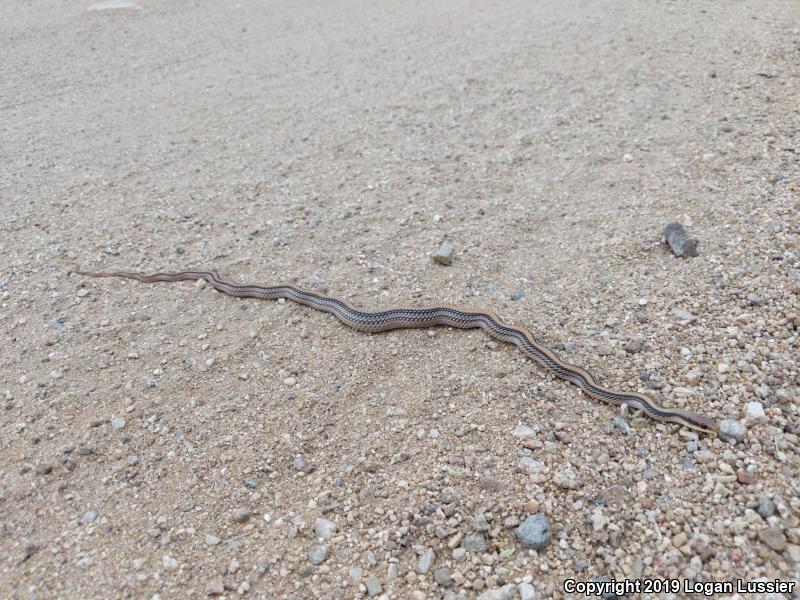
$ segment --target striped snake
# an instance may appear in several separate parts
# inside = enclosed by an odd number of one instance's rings
[[[642,411],[653,419],[675,423],[707,433],[717,434],[718,428],[714,420],[706,416],[685,410],[663,407],[644,395],[636,392],[616,392],[599,385],[588,370],[562,361],[549,348],[538,342],[535,336],[525,328],[505,324],[497,315],[487,310],[469,310],[446,305],[438,305],[421,308],[399,308],[377,311],[363,311],[338,298],[324,296],[287,285],[268,286],[235,284],[221,279],[216,271],[188,271],[148,274],[127,271],[89,272],[74,269],[77,274],[94,277],[119,277],[137,280],[143,283],[172,282],[187,280],[204,280],[217,290],[230,296],[274,300],[283,298],[333,315],[344,324],[361,332],[376,333],[399,329],[445,326],[464,329],[479,328],[498,340],[517,345],[524,354],[559,377],[577,385],[589,396],[613,404],[624,404]]]

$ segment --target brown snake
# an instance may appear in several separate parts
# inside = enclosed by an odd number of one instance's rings
[[[121,277],[137,280],[143,283],[174,282],[185,280],[204,280],[218,291],[231,296],[273,300],[283,298],[333,315],[347,326],[362,332],[375,333],[398,329],[446,326],[465,329],[480,328],[496,339],[517,345],[524,354],[559,377],[576,385],[593,398],[614,404],[624,404],[642,411],[653,419],[675,423],[710,434],[717,434],[718,428],[714,420],[704,415],[680,409],[663,407],[644,395],[636,392],[617,392],[599,385],[592,374],[585,369],[565,362],[556,356],[553,351],[538,342],[534,335],[523,327],[507,325],[493,312],[486,310],[472,310],[446,305],[437,305],[419,308],[398,308],[376,311],[361,310],[338,298],[324,296],[287,285],[266,286],[237,284],[221,279],[216,271],[199,271],[190,270],[172,273],[146,274],[126,271],[90,272],[75,269],[74,273],[94,277]]]

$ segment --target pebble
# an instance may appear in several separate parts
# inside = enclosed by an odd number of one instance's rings
[[[112,428],[118,430],[123,428],[126,424],[126,419],[123,417],[116,417],[111,420],[111,422]]]
[[[444,265],[450,265],[452,261],[452,256],[454,248],[453,244],[449,242],[443,242],[438,249],[432,256],[433,261],[439,264]]]
[[[536,600],[536,594],[535,590],[531,584],[526,582],[522,582],[518,584],[517,589],[521,600]]]
[[[500,588],[489,590],[482,593],[478,596],[477,600],[512,600],[517,594],[518,590],[516,585],[512,583],[509,583]]]
[[[81,524],[86,525],[92,524],[97,518],[98,514],[97,512],[92,510],[93,511],[88,511],[81,517],[80,522]]]
[[[617,429],[621,432],[626,435],[630,432],[630,426],[624,418],[620,416],[617,416],[613,418],[612,422]]]
[[[209,596],[220,596],[224,594],[225,588],[223,580],[219,577],[216,577],[208,581],[206,588],[206,594]]]
[[[704,372],[702,368],[696,367],[687,372],[685,378],[686,383],[690,385],[697,385],[701,380]]]
[[[762,497],[759,501],[757,509],[758,514],[765,520],[774,515],[776,511],[776,506],[774,502],[768,498]]]
[[[503,491],[508,487],[508,483],[495,477],[490,475],[486,475],[479,478],[479,484],[482,490],[483,489],[495,491]]]
[[[761,541],[773,550],[777,552],[783,552],[786,548],[787,542],[784,534],[781,528],[777,526],[772,526],[759,532],[758,536]]]
[[[524,292],[518,291],[517,292],[513,292],[510,296],[511,300],[514,301],[518,301],[523,299],[525,295]]]
[[[487,547],[487,543],[482,532],[474,532],[464,538],[461,544],[461,547],[468,551],[478,554],[484,552]]]
[[[531,427],[522,424],[518,424],[513,431],[512,435],[516,437],[533,437],[537,435],[537,430]]]
[[[572,469],[570,464],[561,468],[556,471],[553,476],[553,481],[559,488],[566,489],[576,489],[580,486],[581,481]]]
[[[525,547],[537,550],[542,550],[549,540],[551,534],[549,522],[544,514],[539,513],[535,515],[529,515],[526,519],[516,530],[516,535],[518,539]]]
[[[218,537],[211,534],[207,534],[205,538],[205,540],[206,544],[210,546],[214,546],[218,545],[221,541],[222,540]]]
[[[747,404],[745,410],[746,416],[748,420],[755,421],[761,421],[766,419],[766,415],[763,406],[760,402],[756,401],[752,401]]]
[[[169,572],[174,572],[178,570],[179,564],[177,560],[172,557],[168,555],[164,555],[162,558],[162,565],[165,570]]]
[[[452,585],[453,579],[451,574],[451,570],[447,567],[442,567],[435,570],[434,574],[434,578],[438,584],[443,587],[448,587]]]
[[[441,490],[439,497],[439,501],[445,504],[451,504],[457,498],[455,490],[451,487],[446,487]]]
[[[727,441],[732,440],[737,442],[743,440],[747,432],[747,429],[743,423],[739,421],[729,419],[725,419],[718,422],[719,430],[718,434],[720,439]]]
[[[325,539],[332,537],[337,530],[337,524],[327,519],[321,518],[317,518],[314,525],[314,530],[317,537]]]
[[[520,471],[530,474],[541,471],[544,467],[544,464],[540,462],[529,456],[523,456],[518,463],[518,467]]]
[[[746,485],[750,485],[755,483],[759,480],[756,474],[750,471],[744,470],[740,470],[737,474],[737,479],[740,484]]]
[[[679,307],[672,308],[672,313],[676,318],[676,323],[682,326],[685,326],[693,323],[697,321],[698,317],[691,313],[687,310]]]
[[[248,508],[241,507],[234,509],[232,517],[235,523],[244,523],[248,521],[251,515],[251,512]]]
[[[645,347],[645,338],[640,335],[636,335],[629,340],[626,344],[624,348],[626,352],[631,353],[639,353],[643,351]]]
[[[673,253],[679,257],[694,257],[698,256],[697,247],[698,240],[690,237],[680,223],[671,223],[664,228],[663,233]]]
[[[433,548],[428,548],[420,557],[418,564],[416,569],[418,573],[424,574],[428,572],[433,563],[435,559],[435,554]]]
[[[364,583],[369,597],[373,597],[378,595],[382,593],[382,586],[379,580],[373,575],[369,575],[365,580]]]
[[[308,557],[311,564],[315,565],[319,565],[323,563],[326,559],[328,554],[329,547],[326,545],[314,545],[308,552]]]

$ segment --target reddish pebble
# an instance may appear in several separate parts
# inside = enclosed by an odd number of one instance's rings
[[[739,483],[747,485],[751,484],[756,483],[758,479],[757,475],[749,471],[742,470],[737,473],[737,479]]]

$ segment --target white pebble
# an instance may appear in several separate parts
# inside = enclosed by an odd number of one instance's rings
[[[760,421],[766,419],[766,415],[762,404],[756,401],[751,401],[746,406],[746,415],[747,419],[755,421]]]

